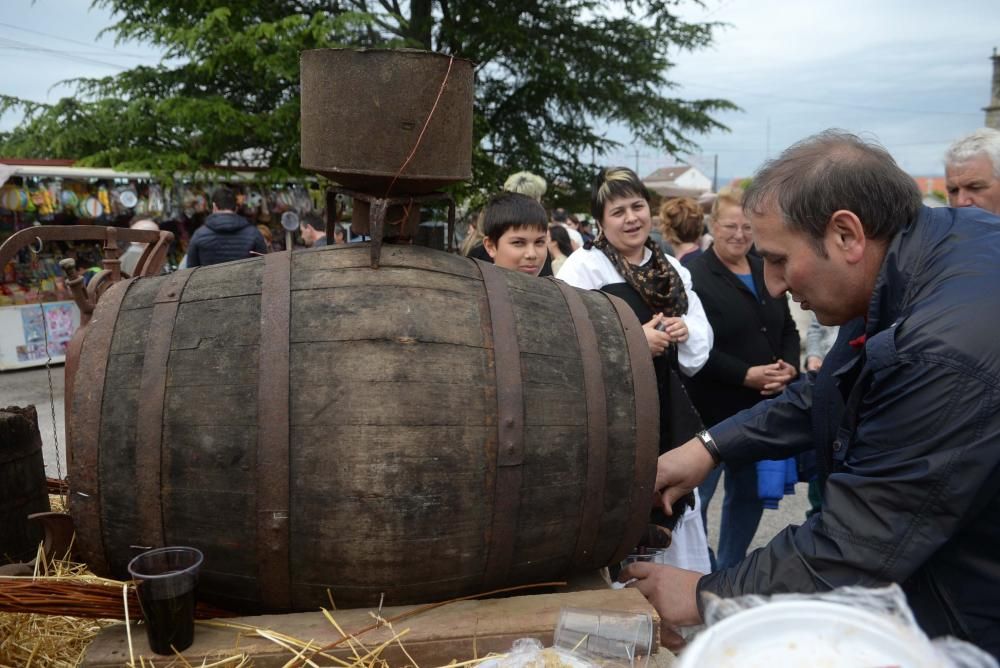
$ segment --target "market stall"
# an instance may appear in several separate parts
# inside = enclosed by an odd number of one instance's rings
[[[285,235],[279,232],[281,214],[290,211],[300,214],[323,208],[324,196],[316,179],[263,184],[255,181],[255,172],[231,172],[207,173],[196,179],[179,176],[168,183],[158,181],[151,172],[127,172],[104,168],[75,167],[69,160],[0,159],[0,243],[18,232],[36,227],[95,225],[126,228],[137,219],[149,218],[174,235],[175,241],[166,252],[165,272],[174,270],[182,260],[189,237],[211,211],[211,193],[217,184],[225,183],[237,189],[240,213],[263,229],[273,230],[274,250],[282,249]],[[0,370],[38,366],[50,361],[62,362],[65,346],[80,321],[80,313],[72,303],[59,261],[71,257],[87,281],[100,270],[103,254],[101,242],[64,239],[44,242],[40,240],[0,267]]]
[[[80,322],[80,311],[73,301],[56,301],[36,304],[10,305],[0,308],[0,371],[44,365],[47,361],[63,364],[68,343]]]

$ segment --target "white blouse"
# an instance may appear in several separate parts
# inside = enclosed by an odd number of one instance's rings
[[[678,360],[681,371],[689,377],[695,375],[706,363],[714,341],[714,334],[698,295],[692,290],[691,273],[674,258],[668,255],[667,259],[678,272],[682,279],[688,301],[688,312],[682,317],[690,333],[687,341],[678,345]],[[613,283],[624,283],[625,280],[605,254],[595,247],[589,250],[581,248],[569,255],[555,277],[577,288],[596,290]],[[652,259],[652,251],[645,247],[642,262],[643,266]]]

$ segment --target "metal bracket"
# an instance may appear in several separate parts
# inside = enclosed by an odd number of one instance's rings
[[[456,206],[453,198],[449,193],[438,192],[421,195],[393,197],[378,197],[336,186],[328,189],[328,203],[330,193],[341,194],[370,204],[371,267],[377,269],[379,265],[387,212],[391,206],[408,206],[414,204],[446,201],[449,206],[447,234],[447,250],[451,253],[456,213]]]

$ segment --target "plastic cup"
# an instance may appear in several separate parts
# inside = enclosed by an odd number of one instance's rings
[[[185,650],[193,644],[194,624],[195,590],[203,555],[199,550],[189,547],[165,547],[146,552],[134,558],[128,565],[128,569],[136,584],[137,593],[145,620],[148,642],[153,652],[163,655],[171,655]]]
[[[609,575],[612,583],[617,583],[617,579],[623,569],[629,565],[636,562],[647,562],[654,563],[658,555],[664,551],[661,549],[638,548],[641,550],[627,556],[616,565],[609,566]]]
[[[572,652],[581,657],[603,666],[622,666],[641,668],[645,666],[653,649],[653,621],[649,614],[593,609],[562,608],[554,636],[554,647]]]

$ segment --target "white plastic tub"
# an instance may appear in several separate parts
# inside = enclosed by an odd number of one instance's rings
[[[740,612],[708,628],[681,654],[678,668],[787,668],[930,668],[940,666],[940,659],[926,637],[888,617],[839,604],[820,601],[788,601],[771,603]]]

